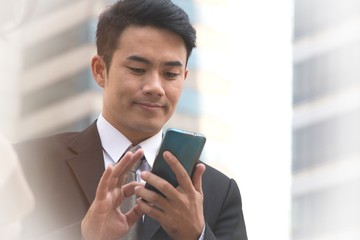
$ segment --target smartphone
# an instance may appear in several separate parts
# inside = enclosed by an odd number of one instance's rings
[[[198,162],[205,144],[206,140],[205,136],[201,134],[182,130],[173,128],[169,128],[165,133],[160,147],[156,157],[153,164],[152,173],[157,175],[166,180],[175,187],[177,187],[178,183],[175,175],[168,164],[165,161],[162,154],[166,151],[170,151],[178,160],[186,170],[190,177],[192,177],[195,167]],[[150,184],[146,183],[145,187],[158,193],[163,194]]]

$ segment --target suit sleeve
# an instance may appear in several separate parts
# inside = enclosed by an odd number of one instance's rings
[[[226,196],[214,226],[210,226],[206,222],[205,235],[204,240],[247,240],[247,236],[245,224],[242,209],[242,204],[240,192],[236,182],[231,178],[228,187]]]

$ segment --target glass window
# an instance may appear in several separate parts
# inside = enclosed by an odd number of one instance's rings
[[[91,89],[95,89],[95,85],[89,67],[79,72],[50,86],[27,95],[23,96],[21,105],[22,107],[21,113],[23,117],[35,111],[70,97],[77,95],[82,92]]]
[[[294,172],[328,162],[333,161],[352,156],[360,155],[360,109],[329,120],[301,128],[293,131],[293,162],[292,166]]]
[[[32,1],[30,0],[28,4],[31,5],[33,12],[32,10],[30,18],[36,19],[48,14],[50,14],[55,11],[62,7],[75,2],[80,1],[78,0],[38,0]]]
[[[351,18],[358,15],[360,7],[360,1],[356,0],[295,0],[295,13],[294,38],[296,39],[316,32],[329,26],[331,26],[343,21],[348,18]]]
[[[360,65],[360,42],[358,41],[337,49],[335,49],[327,53],[306,61],[295,64],[294,68],[293,97],[293,103],[296,104],[318,98],[333,92],[359,85],[360,73],[359,67]]]
[[[335,233],[347,230],[351,228],[357,229],[360,224],[360,209],[359,205],[360,199],[360,179],[355,180],[355,181],[320,191],[293,198],[292,213],[292,235],[294,240],[301,239],[316,239],[315,235],[320,235],[325,233],[331,236],[331,233]]]
[[[57,35],[31,46],[24,50],[23,66],[24,70],[26,70],[38,64],[72,49],[88,43],[92,43],[95,34],[94,31],[93,20],[88,20],[77,25],[70,29],[68,29],[64,32],[60,33]]]

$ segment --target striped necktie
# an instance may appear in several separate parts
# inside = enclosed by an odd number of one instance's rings
[[[146,160],[144,156],[134,165],[134,166],[128,174],[127,178],[126,179],[125,184],[128,183],[132,181],[136,181],[140,182],[140,177],[139,175],[141,171],[146,171],[150,170],[150,167]],[[142,222],[141,218],[139,221],[134,224],[127,234],[121,239],[124,240],[138,240],[140,236],[140,233]],[[129,197],[124,199],[120,206],[121,211],[124,213],[128,212],[131,209],[136,205],[136,197],[137,196],[133,195]],[[133,153],[134,153],[141,147],[137,144],[134,148],[132,145],[127,149]],[[126,150],[125,153],[127,152]]]

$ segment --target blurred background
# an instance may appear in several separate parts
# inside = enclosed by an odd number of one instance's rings
[[[176,127],[200,132],[208,137],[202,158],[206,162],[221,170],[238,182],[242,196],[244,213],[249,239],[336,240],[356,240],[360,235],[360,10],[359,0],[186,0],[173,1],[185,9],[198,32],[198,47],[194,52],[189,63],[190,72],[176,113],[165,127]],[[82,130],[97,118],[101,110],[102,93],[91,77],[90,60],[95,52],[95,31],[98,13],[112,1],[106,0],[0,0],[0,66],[1,78],[0,91],[0,131],[13,142],[36,136],[46,135],[62,131]]]

